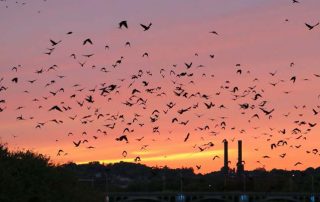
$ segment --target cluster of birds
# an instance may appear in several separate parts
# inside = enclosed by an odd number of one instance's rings
[[[14,1],[6,0],[0,0],[0,10],[3,7],[7,9],[11,8],[15,8],[19,6],[20,7],[24,7],[30,4],[35,3],[35,1],[29,2],[26,0],[12,0]],[[38,0],[45,3],[46,2],[48,1],[46,0]],[[41,10],[38,10],[37,12],[38,14],[41,13]]]
[[[254,137],[254,139],[265,138],[271,152],[282,148],[302,149],[303,143],[313,129],[317,127],[317,123],[310,120],[302,120],[305,114],[311,114],[318,119],[320,115],[320,106],[294,105],[292,111],[282,115],[281,119],[300,118],[294,121],[292,128],[279,128],[268,126],[266,131],[262,126],[254,126],[260,122],[265,123],[275,118],[275,111],[281,111],[268,99],[267,90],[263,89],[259,78],[255,76],[241,64],[234,64],[234,76],[247,78],[251,76],[250,85],[243,87],[232,80],[226,80],[218,86],[212,86],[215,92],[207,92],[197,85],[202,79],[208,79],[208,86],[216,75],[208,73],[207,64],[200,64],[195,60],[203,55],[196,53],[189,60],[156,71],[152,68],[138,70],[127,78],[117,78],[112,82],[101,82],[92,78],[93,87],[88,87],[76,82],[71,86],[57,87],[66,80],[73,81],[71,76],[64,75],[64,69],[58,64],[35,69],[31,79],[24,79],[25,66],[17,65],[10,68],[13,77],[0,77],[0,113],[2,117],[6,113],[16,113],[16,123],[27,122],[37,131],[50,125],[53,126],[65,124],[72,120],[71,126],[88,128],[81,133],[78,139],[74,138],[70,143],[77,149],[83,147],[89,150],[96,149],[94,141],[104,136],[113,136],[114,141],[125,144],[141,144],[140,150],[145,151],[152,147],[151,143],[145,144],[144,140],[150,137],[154,143],[163,134],[169,134],[166,140],[184,143],[191,141],[195,144],[190,148],[196,152],[201,152],[212,149],[217,143],[216,139],[220,136],[233,142],[236,137],[224,137],[228,130],[241,135],[248,134],[249,130],[257,131],[263,129],[260,135]],[[71,53],[67,56],[73,63],[75,67],[88,70],[88,77],[91,72],[98,73],[103,76],[110,75],[117,77],[119,69],[125,68],[126,60],[126,55],[119,55],[109,66],[105,65],[101,66],[94,64],[95,53]],[[276,89],[282,85],[296,85],[303,81],[320,81],[320,73],[312,73],[309,78],[300,79],[299,75],[289,76],[285,78],[279,78],[277,70],[269,73],[270,80],[266,85]],[[32,96],[32,106],[16,106],[9,109],[6,93],[18,85],[25,89],[22,94]],[[248,124],[246,128],[239,127],[231,121],[229,116],[216,114],[227,114],[227,110],[237,107],[240,117],[247,120]],[[67,39],[49,39],[49,47],[42,53],[52,58]],[[37,113],[33,116],[22,113],[25,108],[31,108],[34,112],[38,110],[56,118],[42,120],[37,117]],[[81,43],[83,47],[102,45],[91,38],[84,38]],[[137,27],[144,33],[153,29],[153,23],[142,23]],[[124,20],[118,23],[118,29],[124,31],[131,28],[129,22]],[[320,156],[318,148],[304,148],[306,154]],[[41,85],[46,94],[33,94],[32,90],[35,85]],[[71,151],[67,151],[63,148],[58,148],[56,156],[67,156]],[[150,133],[138,136],[135,131],[151,127]],[[176,128],[185,131],[185,136],[181,138],[173,135]],[[147,61],[151,56],[151,52],[144,52],[137,57]],[[263,161],[274,157],[263,155],[256,162],[264,166]],[[112,45],[104,44],[104,52],[112,52]],[[131,153],[124,148],[121,154],[122,158],[126,158]],[[319,23],[312,25],[305,23],[309,31],[313,30]],[[131,41],[126,41],[123,48],[133,48]],[[205,57],[214,61],[215,55],[209,52]],[[134,162],[144,161],[142,156],[134,156]],[[278,152],[279,158],[286,158],[289,149],[287,153]],[[293,61],[287,64],[289,70],[296,67]],[[69,137],[76,137],[75,133],[71,131],[64,134]],[[215,37],[222,36],[215,31],[208,32]],[[117,106],[116,113],[106,112],[112,109]],[[88,132],[89,129],[98,126],[92,134]],[[72,37],[73,31],[65,32],[68,37]],[[50,106],[46,106],[53,100],[58,102]],[[296,166],[303,164],[303,162],[299,161],[292,165]],[[292,94],[293,90],[284,92],[285,95]],[[223,96],[231,98],[227,101],[223,101]],[[170,130],[166,130],[166,125],[170,125]],[[196,165],[196,169],[201,169],[201,165]],[[40,83],[41,78],[45,80],[44,84]],[[75,114],[80,110],[83,115]],[[211,158],[216,159],[220,157],[216,155]],[[161,79],[157,83],[154,78]],[[121,131],[118,135],[113,131]],[[293,4],[300,2],[293,0]],[[52,74],[57,75],[52,79]],[[254,148],[257,153],[259,148]],[[319,95],[314,99],[320,99]],[[195,126],[199,122],[203,123]]]

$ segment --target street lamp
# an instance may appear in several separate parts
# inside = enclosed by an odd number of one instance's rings
[[[162,179],[162,191],[165,192],[166,186],[166,177],[164,173],[163,172]]]
[[[314,177],[312,173],[311,179],[312,181],[311,180],[312,186],[312,193],[314,193]]]
[[[109,202],[108,187],[109,189],[108,184],[108,180],[107,169],[105,172],[105,182],[106,180],[105,185],[105,189],[106,193],[105,200],[107,202]]]
[[[293,186],[294,180],[293,179],[295,175],[293,174],[292,173],[290,180],[290,188],[292,193],[293,191]]]
[[[182,178],[182,174],[180,170],[180,191],[182,194],[183,187]]]
[[[210,191],[211,189],[213,193],[214,191],[214,186],[210,184],[208,186]]]
[[[243,175],[243,191],[246,192],[246,176],[244,172]]]
[[[108,171],[110,171],[110,169],[109,168],[105,168],[105,173],[104,171],[105,177],[105,190],[107,194],[109,190],[108,179]]]

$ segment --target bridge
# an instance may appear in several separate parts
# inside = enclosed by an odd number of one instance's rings
[[[125,192],[121,193],[119,192],[117,193],[111,193],[107,194],[106,199],[107,202],[276,202],[274,201],[280,202],[284,201],[289,202],[320,202],[320,193],[298,193],[294,192],[290,193],[264,192],[151,192],[147,193],[141,192],[137,192],[129,193]]]

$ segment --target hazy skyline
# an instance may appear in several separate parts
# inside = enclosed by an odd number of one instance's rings
[[[137,156],[141,156],[141,163],[149,165],[167,165],[171,167],[193,167],[203,165],[199,172],[208,172],[221,169],[223,162],[223,139],[229,140],[231,167],[235,167],[237,155],[237,139],[243,139],[243,157],[246,162],[245,169],[253,169],[264,164],[267,168],[300,169],[319,166],[319,153],[313,154],[312,149],[319,149],[319,126],[309,127],[309,123],[319,123],[320,113],[315,115],[313,110],[319,111],[320,79],[319,58],[320,43],[319,39],[320,27],[309,30],[304,23],[315,25],[319,20],[320,2],[315,0],[302,0],[297,4],[289,0],[283,1],[174,1],[43,1],[38,0],[28,2],[0,2],[1,31],[0,44],[0,79],[4,78],[0,85],[9,88],[0,92],[0,100],[5,100],[0,106],[3,110],[0,114],[0,140],[7,143],[11,149],[24,148],[50,155],[55,163],[101,161],[106,163],[122,160],[132,161]],[[180,82],[189,96],[193,93],[209,95],[209,99],[195,97],[188,99],[176,96],[173,92]],[[135,95],[147,100],[145,108],[141,105],[127,106],[123,104],[132,94],[133,89],[140,90]],[[100,96],[101,83],[107,85],[116,84],[120,93],[113,93],[106,97]],[[135,130],[130,133],[126,132],[130,143],[116,141],[126,128]],[[266,100],[265,110],[275,109],[270,118],[261,111],[258,104]],[[69,106],[73,109],[62,112],[49,110],[53,105]],[[271,144],[285,139],[289,145],[271,149]],[[60,41],[50,55],[45,54],[52,45],[49,40]],[[150,117],[156,108],[159,112],[159,119],[152,124]],[[201,152],[197,149],[210,142],[214,143],[213,147]],[[118,29],[118,23],[124,20],[128,21],[128,29]],[[140,68],[143,73],[130,87],[132,75],[138,75]],[[73,142],[85,139],[89,142],[74,148]],[[146,93],[144,89],[160,87],[155,94]],[[177,103],[168,113],[163,112],[170,102]],[[180,115],[176,111],[189,106],[192,110]],[[91,123],[81,124],[81,117],[92,115],[85,120],[95,120]],[[240,105],[246,103],[256,106],[245,110],[240,109]],[[111,115],[123,115],[125,119],[109,120]],[[144,32],[140,24],[148,25],[151,21],[152,27]],[[234,94],[242,95],[248,93],[247,97],[232,100]],[[194,75],[179,78],[175,75],[184,72]],[[112,66],[122,55],[123,59],[116,69]],[[84,98],[93,95],[94,103],[87,103]],[[207,109],[203,102],[216,104],[212,109]],[[83,45],[83,41],[89,37],[94,44]],[[180,123],[189,120],[186,126],[171,121],[176,117]],[[95,112],[96,108],[105,117],[97,119]],[[135,113],[141,115],[136,123],[132,123]],[[115,123],[116,127],[112,130],[103,125]],[[65,92],[59,92],[54,97],[50,92],[55,92],[63,87]],[[152,132],[154,126],[159,126],[160,134]],[[53,65],[57,65],[56,71],[45,71]],[[56,156],[59,149],[69,155]],[[300,129],[302,133],[292,134],[294,128]],[[21,115],[27,120],[20,121],[15,119]],[[35,128],[39,123],[46,123],[42,128]],[[17,84],[11,81],[15,76],[19,79]],[[45,70],[41,75],[34,72],[41,69]],[[262,94],[260,98],[253,100],[255,94]],[[121,155],[124,149],[128,154],[126,158]],[[185,63],[192,63],[191,68],[187,69]],[[21,66],[16,73],[11,68]],[[191,133],[189,139],[184,142],[187,133]],[[237,85],[239,92],[231,92]],[[221,125],[222,121],[226,123],[225,131]],[[286,128],[286,135],[278,132]],[[149,86],[143,86],[142,81],[147,81]],[[53,118],[64,123],[53,123]],[[150,57],[141,57],[146,51]],[[83,108],[76,102],[85,102]],[[221,159],[211,160],[217,154]],[[198,129],[207,125],[209,130]],[[107,136],[96,130],[106,131]],[[74,54],[78,57],[74,60],[70,54]],[[129,41],[132,47],[124,46]],[[87,59],[86,54],[95,54]],[[105,66],[107,73],[100,71]],[[256,113],[260,118],[251,118]],[[140,148],[147,144],[146,151]],[[71,94],[76,94],[76,98],[70,98]],[[296,81],[289,80],[296,75]],[[278,157],[285,152],[285,158]],[[169,74],[172,69],[177,74]],[[75,120],[68,118],[77,115]],[[161,97],[155,95],[165,92]],[[62,74],[66,78],[57,78]],[[199,108],[193,108],[198,102]],[[241,68],[242,74],[236,73]],[[29,80],[36,80],[32,85]],[[88,145],[96,148],[87,149]],[[299,161],[302,165],[294,166]],[[220,104],[226,107],[219,109]],[[51,85],[44,87],[53,80]],[[134,140],[143,137],[141,141]],[[216,31],[217,35],[209,32]],[[79,64],[85,62],[84,67]],[[95,92],[88,91],[95,88]],[[262,158],[267,155],[271,158]]]

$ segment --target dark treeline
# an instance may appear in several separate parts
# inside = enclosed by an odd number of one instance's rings
[[[20,151],[12,152],[4,145],[0,145],[0,202],[7,202],[66,202],[75,201],[79,202],[98,201],[102,201],[103,197],[100,192],[93,190],[90,186],[79,183],[78,178],[70,169],[66,169],[62,166],[56,166],[50,162],[49,158],[40,154],[35,153],[31,151]]]
[[[259,168],[252,171],[247,171],[243,174],[239,175],[232,173],[226,176],[220,172],[213,172],[205,175],[199,174],[195,174],[193,168],[172,169],[165,167],[150,167],[140,164],[122,162],[113,164],[104,165],[97,162],[92,162],[88,164],[78,165],[71,163],[62,166],[74,173],[82,179],[92,179],[91,186],[101,191],[116,192],[147,191],[224,191],[244,191],[267,192],[307,192],[320,191],[320,167],[316,169],[310,168],[303,171],[290,171],[275,169],[269,171]]]
[[[41,201],[58,201],[62,202],[67,201],[103,201],[103,196],[106,192],[110,192],[175,191],[236,191],[277,192],[305,192],[320,191],[320,168],[315,169],[309,168],[304,171],[287,171],[274,169],[270,171],[266,171],[263,169],[257,169],[253,171],[246,171],[243,175],[231,174],[226,177],[220,172],[213,172],[205,175],[199,174],[195,174],[192,168],[171,169],[167,167],[150,167],[140,164],[122,162],[118,163],[105,165],[94,162],[87,164],[78,165],[74,163],[70,163],[62,165],[54,165],[48,157],[29,151],[19,151],[11,152],[5,145],[0,145],[0,202]]]

